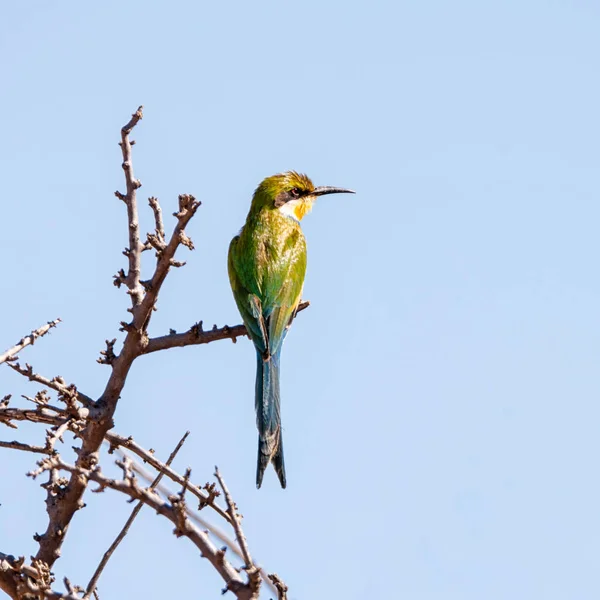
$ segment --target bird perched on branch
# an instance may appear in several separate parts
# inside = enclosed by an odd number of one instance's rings
[[[306,268],[306,242],[299,223],[309,211],[318,196],[337,193],[355,193],[351,190],[333,187],[315,187],[308,176],[291,171],[265,178],[255,191],[245,225],[230,244],[228,256],[228,271],[233,294],[244,323],[256,348],[257,364],[255,395],[256,420],[259,436],[256,484],[260,489],[266,467],[272,461],[282,487],[286,487],[280,415],[280,357],[282,344],[300,303]]]

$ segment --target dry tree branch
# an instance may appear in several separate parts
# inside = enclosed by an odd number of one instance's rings
[[[209,532],[213,536],[230,549],[241,561],[245,560],[241,550],[236,541],[226,534],[221,528],[201,517],[199,513],[187,506],[186,511],[187,516],[198,525]],[[138,475],[148,482],[153,481],[154,477],[150,472],[134,461],[132,461],[131,468]],[[271,582],[270,577],[262,567],[258,567],[263,580],[268,587],[275,593],[279,593],[277,587]],[[156,488],[159,491],[166,497],[170,497],[173,493],[164,485],[160,482]],[[178,476],[170,479],[183,485],[183,477],[176,474]],[[116,450],[124,459],[127,455],[122,448],[121,448]],[[188,483],[187,486],[188,491],[193,492],[195,486]],[[166,472],[161,467],[161,472]],[[225,512],[227,518],[230,516]]]
[[[0,589],[16,600],[82,600],[80,594],[83,590],[78,586],[73,586],[66,576],[63,581],[68,593],[55,592],[50,587],[54,580],[54,576],[42,561],[32,561],[31,565],[26,564],[24,556],[18,558],[0,552]]]
[[[155,219],[155,234],[147,234],[147,240],[146,244],[152,247],[154,247],[157,252],[161,252],[166,246],[164,225],[162,217],[162,210],[156,197],[150,197],[148,201],[150,206],[153,211]]]
[[[106,565],[121,542],[127,534],[133,522],[143,507],[145,503],[140,500],[133,510],[130,516],[122,529],[118,535],[104,555],[88,584],[83,600],[87,600],[95,591],[100,577]],[[187,431],[178,443],[174,450],[173,450],[165,464],[168,468],[170,466],[189,435],[190,431]],[[160,471],[148,489],[151,491],[155,490],[163,476],[164,472]]]
[[[17,598],[17,582],[15,576],[15,557],[4,553],[0,551],[0,590],[6,593],[10,598]]]
[[[30,409],[14,408],[10,408],[5,405],[0,407],[0,423],[4,424],[13,429],[17,429],[17,426],[12,421],[26,421],[36,423],[41,423],[55,426],[59,426],[67,420],[63,417],[50,411],[50,409],[39,407],[34,410]]]
[[[0,448],[4,448],[20,450],[33,453],[48,454],[52,453],[47,447],[37,446],[32,445],[16,441],[9,442],[0,440]]]
[[[45,598],[53,596],[50,586],[54,578],[47,565],[41,561],[32,560],[31,565],[26,564],[24,557],[15,558],[14,556],[0,553],[0,589],[4,590],[13,598],[19,600],[28,600],[34,598],[44,600]]]
[[[237,507],[233,500],[227,487],[219,471],[218,467],[215,467],[215,475],[223,491],[227,505],[227,510],[230,516],[236,536],[236,539],[243,556],[247,570],[255,566],[251,557],[244,534],[241,528],[241,516],[237,512]]]
[[[154,275],[150,280],[143,283],[147,292],[140,308],[139,314],[147,317],[138,324],[143,327],[147,327],[149,315],[154,308],[159,291],[170,268],[184,266],[185,262],[174,261],[174,256],[178,247],[182,245],[193,251],[194,246],[191,240],[185,233],[185,228],[201,204],[191,195],[183,194],[178,196],[179,210],[172,215],[178,219],[168,243],[157,252],[157,263]],[[134,326],[136,315],[136,311],[134,311]],[[158,205],[158,200],[154,200]]]
[[[167,335],[149,339],[142,353],[147,354],[176,347],[182,347],[205,344],[224,339],[231,339],[235,344],[238,337],[243,337],[248,335],[244,325],[231,326],[226,325],[219,329],[215,324],[212,329],[204,332],[202,320],[194,325],[186,333],[179,333],[173,332]],[[297,313],[302,311],[310,305],[309,301],[302,301],[298,308]]]
[[[137,110],[132,116],[130,120],[121,130],[121,140],[120,145],[123,157],[122,167],[124,171],[126,183],[126,194],[115,192],[116,196],[125,202],[127,208],[129,228],[129,246],[125,253],[128,258],[129,264],[128,273],[124,281],[128,288],[133,307],[139,305],[143,296],[143,290],[140,284],[142,243],[140,241],[136,191],[141,186],[141,182],[134,177],[131,150],[132,145],[129,139],[129,135],[133,129],[143,117],[143,106],[139,106]]]
[[[25,421],[49,425],[55,428],[63,427],[74,424],[72,420],[67,419],[66,411],[48,404],[38,405],[35,410],[19,408],[8,408],[8,399],[4,399],[4,405],[0,405],[0,422],[11,428],[18,428],[12,421]],[[184,477],[172,469],[168,463],[163,463],[151,452],[143,448],[130,437],[125,437],[109,430],[104,437],[109,446],[109,454],[117,448],[125,448],[136,455],[155,469],[180,485],[184,485]],[[229,514],[215,502],[214,495],[187,481],[187,490],[198,499],[200,509],[208,505],[221,517],[232,524]],[[26,451],[51,454],[47,447],[22,445],[18,442],[0,442],[0,447],[4,447]]]
[[[15,345],[7,350],[2,354],[0,354],[0,364],[7,361],[14,360],[20,351],[29,345],[33,345],[36,339],[45,335],[54,327],[56,327],[61,321],[60,317],[54,321],[50,321],[45,325],[33,331],[28,335],[23,338]]]
[[[45,447],[48,451],[49,454],[53,454],[56,452],[55,447],[57,441],[63,442],[63,436],[65,432],[69,430],[73,419],[68,419],[60,425],[55,426],[46,432],[46,442]]]
[[[209,538],[208,533],[200,530],[186,517],[184,497],[185,486],[181,493],[171,496],[168,502],[153,490],[142,488],[138,485],[129,460],[115,461],[123,472],[123,478],[119,480],[109,478],[103,475],[98,464],[94,465],[90,470],[64,462],[59,455],[42,459],[38,464],[39,468],[28,474],[34,478],[47,471],[62,470],[69,472],[87,482],[89,481],[97,483],[99,487],[94,492],[101,492],[108,488],[118,491],[151,507],[159,514],[169,519],[175,526],[174,534],[178,537],[187,537],[200,551],[202,556],[208,560],[222,577],[226,585],[223,592],[230,591],[236,595],[239,600],[257,600],[258,594],[250,583],[243,580],[239,573],[225,557],[225,550],[217,549]]]
[[[217,514],[228,522],[232,524],[229,514],[218,505],[215,501],[215,495],[208,492],[204,491],[199,487],[185,480],[184,477],[159,460],[151,453],[140,446],[130,437],[126,438],[115,433],[111,432],[107,432],[106,439],[110,445],[109,454],[116,448],[121,447],[129,450],[158,471],[165,474],[169,478],[176,483],[186,486],[187,491],[193,494],[199,500],[199,510],[205,506],[210,506]]]
[[[276,589],[278,596],[278,600],[287,600],[287,596],[288,588],[286,584],[281,580],[277,574],[273,573],[268,575],[269,580]]]
[[[108,431],[106,438],[111,452],[118,448],[123,457],[127,457],[120,448],[126,448],[156,469],[160,473],[151,484],[151,489],[158,489],[167,497],[171,495],[168,489],[158,483],[161,477],[166,475],[175,482],[183,486],[199,500],[199,508],[210,506],[219,516],[232,523],[230,515],[214,502],[214,494],[209,494],[170,468],[175,453],[164,463],[157,459],[154,454],[144,449],[134,442],[132,438],[127,438]],[[47,404],[38,404],[37,411],[5,408],[0,411],[0,418],[43,423],[58,429],[53,435],[54,442],[73,422],[64,417],[65,411]],[[243,561],[247,563],[247,559],[236,542],[228,536],[218,527],[202,518],[190,508],[186,506],[186,515],[222,542]],[[124,537],[142,505],[138,504],[125,526],[107,553],[97,570],[94,584],[88,584],[86,598],[89,598],[105,565],[120,542]],[[17,442],[0,442],[0,446],[28,452],[50,455],[54,454],[53,446],[34,446]],[[154,478],[150,473],[135,463],[131,463],[131,468],[149,482]],[[276,593],[277,591],[268,578],[266,572],[260,568],[260,574],[267,585]],[[52,591],[52,598],[66,598],[70,596]],[[59,414],[52,415],[51,410]]]
[[[230,537],[221,529],[200,516],[197,512],[188,506],[186,510],[188,517],[205,529],[208,529],[213,536],[229,547],[238,558],[242,561],[244,560],[241,550],[237,544],[237,542]],[[145,469],[137,462],[131,460],[131,467],[134,472],[143,479],[148,482],[153,481],[154,477],[149,471]],[[173,493],[165,484],[159,483],[156,488],[160,492],[166,497],[170,497]],[[123,459],[128,456],[121,448],[118,452]],[[187,483],[187,491],[192,491],[192,485]],[[225,513],[228,519],[230,517]],[[183,482],[183,477],[180,478]]]
[[[101,397],[91,407],[89,416],[76,463],[76,468],[91,469],[98,461],[98,451],[107,432],[113,425],[113,416],[131,366],[136,358],[141,355],[148,338],[147,329],[162,284],[171,266],[177,266],[174,256],[179,245],[193,246],[184,232],[185,227],[200,205],[191,195],[179,196],[179,211],[175,214],[177,222],[171,239],[158,256],[155,271],[149,283],[141,284],[141,253],[144,247],[140,240],[136,193],[141,184],[134,176],[131,150],[130,133],[143,116],[141,106],[121,130],[121,146],[127,194],[115,193],[127,206],[129,245],[125,252],[128,259],[128,273],[124,275],[122,269],[115,282],[118,286],[124,282],[131,297],[132,306],[129,310],[133,317],[131,323],[122,323],[122,329],[127,333],[119,355],[110,354],[111,373]],[[63,540],[75,512],[83,507],[82,497],[88,483],[77,473],[72,472],[69,482],[61,490],[61,502],[48,505],[49,522],[46,532],[38,537],[40,546],[35,558],[43,561],[51,567],[59,556]]]
[[[246,539],[241,526],[241,516],[237,512],[237,507],[219,471],[218,467],[215,466],[215,475],[223,491],[228,509],[228,512],[233,523],[233,527],[236,535],[236,539],[243,555],[245,563],[244,568],[248,575],[248,584],[252,591],[257,597],[259,592],[261,583],[261,575],[259,570],[254,563],[250,554]]]
[[[25,421],[49,425],[55,428],[63,427],[67,425],[74,425],[73,421],[68,419],[66,413],[63,409],[47,404],[38,404],[35,410],[19,408],[8,408],[8,399],[4,399],[4,405],[0,405],[0,422],[12,428],[17,428],[13,421]],[[184,477],[172,469],[168,463],[163,463],[151,452],[145,449],[135,442],[132,437],[125,437],[109,430],[104,437],[109,446],[109,454],[117,448],[124,448],[136,455],[155,469],[180,485],[184,485]],[[187,490],[196,497],[199,503],[199,508],[209,506],[223,519],[232,524],[229,514],[215,502],[215,495],[187,481]],[[0,447],[4,447],[26,451],[37,452],[47,454],[51,454],[46,447],[37,447],[25,445],[19,447],[20,442],[0,442]]]
[[[226,496],[227,511],[217,504],[214,499],[219,495],[214,483],[199,487],[189,482],[190,470],[182,476],[170,468],[170,464],[179,447],[165,464],[131,440],[110,432],[114,425],[113,417],[133,362],[141,355],[173,347],[203,344],[248,335],[243,325],[202,331],[202,321],[182,335],[172,331],[169,335],[150,339],[148,329],[160,290],[171,267],[182,267],[185,263],[174,259],[180,245],[193,250],[194,244],[184,231],[201,203],[190,195],[180,195],[174,230],[167,240],[159,201],[153,197],[148,200],[155,222],[155,232],[141,242],[136,192],[142,185],[133,172],[131,132],[143,117],[141,105],[121,131],[121,146],[126,193],[114,192],[127,206],[129,247],[123,251],[128,260],[127,273],[121,268],[114,281],[117,288],[124,284],[131,299],[131,321],[121,323],[125,336],[120,352],[115,353],[116,339],[108,341],[99,361],[111,368],[103,393],[96,401],[79,391],[75,385],[68,385],[62,377],[47,378],[35,373],[29,363],[22,367],[16,360],[18,352],[57,324],[57,320],[37,330],[0,356],[0,360],[28,379],[56,392],[64,407],[52,406],[44,389],[33,398],[26,398],[36,405],[35,409],[9,408],[9,395],[0,401],[0,422],[15,429],[19,420],[48,425],[44,447],[13,441],[0,442],[0,447],[46,455],[38,464],[40,468],[29,474],[34,478],[47,471],[50,480],[42,485],[47,491],[48,524],[45,533],[34,536],[40,547],[28,565],[25,560],[0,553],[0,588],[16,600],[27,598],[81,600],[96,596],[95,588],[105,566],[143,505],[148,505],[175,524],[174,535],[188,537],[211,563],[227,584],[223,592],[231,591],[241,600],[257,600],[262,578],[283,600],[287,588],[273,575],[266,576],[253,562],[246,544],[235,505],[220,475],[216,473]],[[120,492],[139,502],[120,534],[104,556],[85,590],[65,580],[66,593],[54,592],[50,586],[54,580],[51,569],[57,559],[74,513],[84,506],[83,495],[91,481],[98,484],[97,492],[109,488]],[[203,531],[192,522],[198,515],[192,515],[185,501],[187,491],[199,500],[198,510],[208,505],[234,528],[247,573],[247,582],[225,557],[225,548],[218,550],[209,537],[209,531]],[[131,451],[159,472],[149,489],[143,489],[137,484],[131,460],[127,457],[117,463],[123,471],[123,480],[109,479],[102,474],[99,465],[99,450],[105,439],[110,445],[109,453],[119,446]],[[74,466],[65,463],[54,447],[67,430],[81,440]],[[144,281],[141,276],[141,253],[151,247],[156,251],[156,263],[152,276]],[[155,490],[164,475],[182,486],[182,491],[165,499]],[[299,312],[308,306],[307,301],[299,306]],[[58,476],[64,470],[70,477]],[[238,549],[232,541],[229,547]]]
[[[52,379],[47,378],[34,372],[32,366],[26,363],[24,368],[17,362],[9,362],[8,366],[31,381],[38,383],[48,388],[57,392],[62,399],[69,399],[72,403],[75,399],[85,406],[90,407],[94,406],[95,402],[88,396],[77,390],[74,384],[67,385],[65,381],[61,376],[57,376]]]

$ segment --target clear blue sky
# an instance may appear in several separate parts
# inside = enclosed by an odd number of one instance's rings
[[[419,600],[583,599],[600,597],[599,377],[600,347],[598,248],[600,5],[591,0],[352,2],[15,2],[4,5],[0,19],[1,80],[0,112],[3,273],[1,347],[8,346],[29,329],[59,315],[65,320],[57,331],[21,356],[48,376],[60,374],[90,395],[99,395],[108,372],[95,358],[126,316],[127,296],[111,284],[111,276],[126,263],[120,252],[127,242],[124,207],[112,194],[123,187],[118,142],[120,128],[140,103],[146,115],[136,132],[135,166],[143,197],[158,195],[168,216],[180,192],[194,193],[204,204],[188,230],[198,248],[167,281],[150,331],[184,330],[201,318],[207,325],[239,323],[226,276],[226,246],[244,221],[252,191],[263,177],[289,168],[308,173],[317,184],[353,187],[358,195],[323,198],[303,224],[310,252],[305,295],[312,303],[289,334],[283,354],[283,420],[289,488],[282,492],[271,469],[260,492],[254,486],[256,443],[253,409],[254,351],[246,339],[145,357],[135,364],[116,416],[117,430],[166,457],[186,428],[193,432],[175,464],[193,467],[193,479],[204,483],[218,463],[239,503],[253,554],[290,585],[292,600],[387,598]],[[190,597],[218,598],[221,581],[190,544],[171,535],[171,525],[147,511],[108,567],[99,587],[102,600],[130,597],[165,598],[173,581]],[[1,451],[0,551],[30,556],[36,547],[29,534],[46,528],[42,489],[21,475],[33,465],[32,456]],[[88,508],[77,514],[55,573],[84,585],[131,508],[119,495],[88,496]],[[0,369],[0,393],[34,393],[36,388],[5,368]],[[41,429],[23,427],[30,440],[42,440]],[[144,229],[152,227],[151,214],[143,209]]]

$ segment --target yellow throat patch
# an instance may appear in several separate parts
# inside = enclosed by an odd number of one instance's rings
[[[301,221],[304,216],[311,211],[314,200],[314,197],[309,196],[295,200],[291,200],[279,208],[282,213],[287,216],[295,219]]]

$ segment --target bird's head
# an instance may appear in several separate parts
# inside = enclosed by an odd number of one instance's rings
[[[336,193],[356,193],[348,189],[324,186],[316,187],[306,175],[291,171],[283,173],[277,174],[263,180],[255,191],[251,208],[251,213],[256,213],[263,210],[276,210],[299,221],[311,210],[313,203],[318,196]]]

